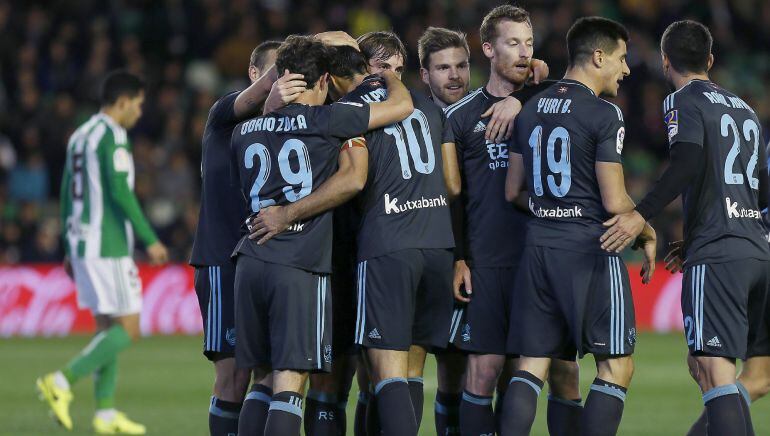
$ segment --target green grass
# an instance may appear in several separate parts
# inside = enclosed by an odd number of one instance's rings
[[[151,435],[207,435],[207,410],[213,370],[200,353],[200,339],[187,337],[153,337],[145,339],[121,356],[117,405],[138,421],[146,424]],[[90,434],[90,423],[93,407],[91,379],[84,380],[74,387],[75,399],[72,410],[75,429],[72,433],[62,430],[48,418],[45,406],[37,400],[33,383],[37,376],[60,366],[89,341],[87,337],[47,339],[0,339],[0,435]],[[702,408],[699,391],[688,375],[684,360],[685,350],[681,335],[643,334],[637,347],[635,377],[628,398],[620,431],[621,435],[683,435]],[[433,399],[435,391],[434,362],[430,358],[426,374],[426,396],[422,434],[433,434]],[[770,399],[751,406],[757,435],[770,435]],[[545,436],[545,395],[542,395],[533,434]],[[584,394],[594,375],[593,362],[589,357],[581,364],[584,370],[581,379]],[[348,417],[351,422],[356,399],[354,391],[349,401]]]

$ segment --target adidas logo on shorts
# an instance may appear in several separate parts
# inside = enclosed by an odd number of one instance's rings
[[[474,133],[481,132],[486,130],[486,127],[484,123],[480,121],[476,124],[476,125],[473,131]]]
[[[369,332],[368,337],[371,339],[381,339],[381,336],[376,328],[375,328]]]
[[[712,337],[707,343],[708,346],[713,347],[720,348],[723,346],[722,345],[717,336]]]

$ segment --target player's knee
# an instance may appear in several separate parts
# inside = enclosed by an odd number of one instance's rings
[[[629,356],[619,358],[607,359],[604,363],[599,366],[599,378],[622,386],[629,387],[634,371],[634,366],[633,359]]]
[[[576,362],[558,361],[554,361],[550,369],[548,380],[551,392],[555,395],[562,398],[576,398],[580,396],[579,385],[579,366]]]
[[[466,389],[475,394],[484,395],[490,395],[494,390],[499,376],[502,369],[502,364],[480,359],[470,359],[466,379]]]

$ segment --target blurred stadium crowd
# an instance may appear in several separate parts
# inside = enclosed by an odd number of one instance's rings
[[[464,0],[360,0],[356,1],[224,0],[148,0],[0,1],[0,255],[0,263],[60,261],[62,255],[58,219],[59,186],[67,140],[73,129],[98,109],[94,98],[101,76],[119,66],[144,77],[149,87],[142,120],[130,133],[137,172],[136,191],[160,237],[170,248],[172,260],[187,261],[198,216],[201,139],[208,110],[219,94],[246,86],[249,53],[259,42],[291,34],[343,29],[355,36],[373,30],[392,29],[401,36],[410,51],[405,79],[412,89],[421,89],[416,51],[418,36],[430,25],[466,31],[471,48],[472,88],[483,85],[488,64],[482,55],[477,31],[483,15],[499,2]],[[519,2],[532,13],[536,41],[535,56],[549,62],[552,78],[559,78],[565,69],[565,34],[576,17],[597,14],[622,21],[632,33],[628,58],[632,73],[623,83],[617,102],[624,111],[627,131],[624,159],[629,193],[638,200],[656,179],[668,154],[660,104],[669,91],[661,78],[657,42],[664,28],[675,19],[694,18],[708,24],[714,36],[716,63],[711,79],[740,95],[757,110],[767,139],[770,125],[770,35],[770,2],[763,0],[548,0]],[[661,245],[679,238],[682,230],[678,201],[656,222]]]

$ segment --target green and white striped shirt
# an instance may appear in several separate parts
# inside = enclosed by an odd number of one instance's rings
[[[100,112],[94,115],[74,132],[68,143],[60,199],[60,209],[63,226],[63,236],[66,253],[72,257],[81,258],[104,258],[132,256],[135,232],[145,245],[150,245],[158,239],[144,215],[133,191],[135,174],[131,149],[126,130],[105,114]]]

